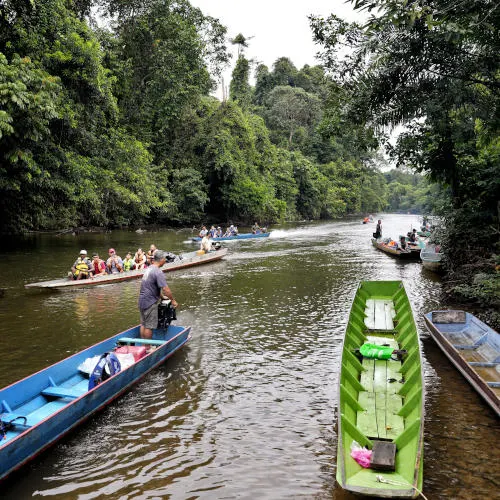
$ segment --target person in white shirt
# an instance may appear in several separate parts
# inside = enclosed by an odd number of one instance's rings
[[[210,233],[208,233],[202,238],[201,245],[201,250],[202,250],[206,253],[210,252],[212,248],[212,243],[210,235]]]

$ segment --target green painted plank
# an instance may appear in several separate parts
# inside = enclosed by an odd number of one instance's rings
[[[376,301],[375,299],[375,329],[380,330],[387,330],[385,314],[385,302],[386,301],[377,299]]]
[[[387,360],[375,360],[374,380],[373,384],[373,388],[374,392],[379,393],[377,392],[385,393],[387,390]]]
[[[378,432],[375,407],[375,393],[369,392],[359,392],[358,402],[365,408],[365,411],[357,411],[357,427],[369,438],[378,438]]]
[[[364,322],[367,328],[370,329],[374,329],[375,325],[375,303],[373,299],[369,299],[366,301],[365,310],[365,317],[366,315]]]
[[[401,416],[393,414],[388,407],[388,411],[386,413],[386,435],[388,439],[394,439],[401,434],[404,430],[404,420]]]
[[[373,385],[375,360],[364,358],[362,365],[366,371],[361,372],[360,381],[365,388],[367,392],[373,392]]]
[[[376,393],[375,396],[376,396],[375,403],[376,407],[376,411],[377,425],[379,438],[383,439],[387,437],[386,426],[386,403],[387,397],[385,393]]]
[[[387,301],[386,300],[384,309],[385,313],[386,329],[391,330],[395,329],[394,328],[393,318],[395,315],[394,305],[393,305],[392,301]]]
[[[395,339],[393,335],[387,336],[388,337],[382,336],[369,335],[368,337],[367,335],[367,342],[375,344],[380,345],[388,344],[391,347],[396,349],[400,348],[398,343]]]
[[[387,363],[387,388],[386,392],[389,394],[397,394],[401,388],[403,384],[398,381],[402,380],[403,374],[400,372],[401,364],[399,361],[395,361],[389,360]],[[393,380],[397,380],[394,382],[389,382],[389,380]]]

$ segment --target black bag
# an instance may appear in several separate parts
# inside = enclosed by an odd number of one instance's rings
[[[176,310],[171,304],[171,300],[162,300],[158,305],[158,324],[157,329],[167,329],[171,322],[176,319]]]

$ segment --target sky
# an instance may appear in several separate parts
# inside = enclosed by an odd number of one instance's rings
[[[271,69],[274,62],[281,57],[288,57],[299,70],[306,64],[312,65],[320,63],[314,56],[321,48],[313,43],[312,35],[307,16],[313,14],[325,17],[332,13],[350,22],[363,20],[366,14],[354,12],[351,3],[340,0],[224,0],[190,0],[191,4],[201,9],[204,14],[217,18],[228,30],[228,37],[233,38],[241,32],[248,40],[249,47],[245,51],[245,57],[266,65]],[[224,85],[228,87],[232,70],[236,61],[237,47],[229,44],[234,55],[230,67],[224,72]],[[219,86],[218,94],[223,93]]]

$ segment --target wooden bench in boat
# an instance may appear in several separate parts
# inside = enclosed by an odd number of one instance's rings
[[[154,345],[159,346],[164,344],[168,341],[164,340],[145,339],[137,338],[131,338],[125,337],[117,340],[117,343],[124,344],[135,344]]]
[[[369,330],[393,330],[394,328],[393,319],[395,315],[394,306],[392,300],[380,299],[367,299],[365,307],[365,324]]]

